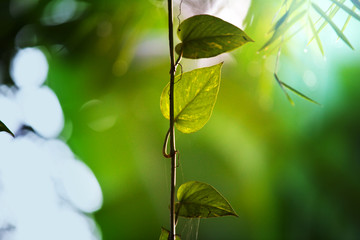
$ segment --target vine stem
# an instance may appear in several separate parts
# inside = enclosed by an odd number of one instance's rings
[[[170,202],[170,229],[169,240],[175,240],[176,231],[175,210],[175,201],[176,179],[176,147],[175,143],[174,116],[174,83],[176,67],[174,53],[174,48],[173,25],[173,0],[168,0],[168,21],[169,39],[170,61],[170,91],[169,95],[170,109],[170,125],[169,129],[170,135],[170,145],[171,167],[171,171]]]

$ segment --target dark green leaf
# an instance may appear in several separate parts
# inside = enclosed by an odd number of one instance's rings
[[[237,216],[237,215],[229,203],[218,191],[208,184],[195,181],[191,181],[183,184],[179,188],[177,193],[177,197],[179,201],[176,205],[176,212],[178,216],[189,218],[205,218],[225,216]]]
[[[351,0],[351,1],[360,11],[360,1],[358,0]]]
[[[218,94],[220,83],[220,78],[222,63],[212,66],[198,69],[176,76],[174,88],[174,117],[177,129],[184,133],[191,133],[200,130],[208,121],[212,113]],[[161,96],[160,103],[161,111],[165,118],[169,119],[169,83],[164,89]]]
[[[209,15],[196,15],[185,20],[181,23],[178,29],[178,37],[183,42],[176,46],[176,52],[180,55],[182,51],[182,57],[194,59],[214,57],[222,53],[228,52],[239,47],[248,42],[253,42],[253,40],[243,31],[237,27],[219,18]]]
[[[337,5],[350,15],[359,21],[360,21],[360,16],[353,11],[342,3],[335,0],[330,0]]]
[[[167,230],[163,228],[161,228],[161,234],[159,240],[168,240],[168,239],[170,232]],[[175,236],[175,240],[181,240],[180,236],[176,234]]]
[[[314,3],[311,3],[313,8],[329,23],[336,33],[350,48],[354,49],[350,42],[349,41],[346,37],[341,31],[329,17],[323,12],[319,6]]]
[[[274,73],[274,76],[277,82],[286,96],[288,100],[291,104],[292,105],[294,106],[295,105],[293,101],[285,89],[283,85],[283,84],[282,80],[281,82],[277,75],[278,74]]]
[[[321,104],[320,104],[314,100],[308,97],[295,89],[283,82],[282,81],[282,85],[293,92],[294,93],[303,98],[313,103],[321,106]]]
[[[8,133],[12,136],[15,137],[14,135],[2,121],[0,121],[0,132],[4,131]]]

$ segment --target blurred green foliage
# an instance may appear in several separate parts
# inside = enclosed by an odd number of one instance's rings
[[[329,53],[329,61],[314,60],[315,56],[304,54],[301,47],[288,44],[282,55],[282,77],[321,103],[323,108],[294,96],[295,108],[288,103],[273,79],[274,56],[264,57],[256,52],[265,42],[272,18],[281,1],[254,1],[249,12],[247,32],[256,42],[234,52],[233,57],[236,64],[224,64],[222,85],[212,118],[202,130],[191,135],[177,133],[177,144],[180,155],[178,184],[191,180],[207,182],[222,192],[232,204],[240,218],[211,219],[200,222],[199,239],[277,239],[358,239],[360,235],[360,179],[359,175],[360,163],[359,89],[360,59],[355,53],[343,48],[334,49],[342,55]],[[10,14],[8,1],[1,1],[0,5],[0,48],[3,83],[12,84],[8,71],[11,58],[18,47],[39,46],[47,54],[50,67],[47,83],[56,93],[64,111],[66,123],[61,138],[66,140],[76,154],[93,170],[101,185],[104,196],[104,206],[95,216],[105,239],[158,239],[161,226],[168,227],[169,163],[160,153],[168,126],[159,109],[160,94],[167,82],[169,73],[166,13],[160,1],[136,0],[82,1],[84,8],[72,19],[61,24],[49,25],[44,17],[46,7],[54,1],[40,0],[27,9]],[[314,72],[317,79],[317,88],[309,89],[302,78],[306,70]],[[25,26],[26,34],[18,35]]]

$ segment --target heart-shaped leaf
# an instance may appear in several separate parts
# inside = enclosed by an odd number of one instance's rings
[[[174,94],[174,119],[178,130],[184,133],[190,133],[198,131],[206,124],[210,117],[216,101],[220,84],[220,76],[222,63],[209,67],[197,69],[194,70],[175,77]],[[165,118],[169,119],[169,83],[164,89],[161,96],[160,103],[161,111]]]
[[[176,51],[180,56],[181,52],[183,57],[192,59],[207,58],[216,56],[222,53],[228,52],[241,46],[248,42],[253,42],[253,40],[243,31],[239,28],[219,18],[209,15],[196,15],[183,21],[179,26],[177,31],[179,39],[183,42],[176,46]]]
[[[2,121],[0,121],[0,132],[4,131],[8,133],[12,136],[15,137],[14,135]]]
[[[189,218],[206,218],[226,216],[230,215],[237,216],[237,215],[227,200],[215,189],[211,186],[205,183],[195,181],[191,181],[181,185],[177,193],[177,197],[179,201],[176,205],[176,212],[178,216]]]

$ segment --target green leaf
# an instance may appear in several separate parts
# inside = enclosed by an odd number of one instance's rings
[[[220,83],[220,78],[222,63],[209,67],[197,69],[194,70],[175,77],[174,94],[174,119],[178,130],[184,133],[191,133],[200,130],[208,121],[212,113],[218,94]],[[161,96],[160,103],[161,111],[165,118],[169,119],[169,83],[164,89]]]
[[[161,228],[161,234],[159,240],[168,240],[168,239],[170,232],[164,228]],[[175,236],[175,240],[181,240],[180,236],[177,234]]]
[[[1,120],[0,123],[0,132],[4,131],[8,133],[12,136],[15,137],[15,136],[8,128]]]
[[[329,17],[323,12],[319,6],[314,3],[311,3],[313,8],[329,23],[336,33],[350,48],[354,49],[350,42],[349,41],[346,37],[341,31]]]
[[[350,15],[359,21],[360,21],[360,16],[357,14],[352,10],[346,6],[342,3],[335,0],[330,0],[337,5]]]
[[[321,104],[310,98],[298,91],[290,86],[283,82],[282,81],[282,85],[293,92],[294,93],[303,98],[311,102],[320,106],[321,106]]]
[[[310,22],[310,27],[314,36],[315,36],[316,41],[320,50],[322,55],[324,56],[324,52],[322,44],[318,34],[316,30],[315,29],[314,25],[310,17],[311,16],[308,16],[309,24]]]
[[[179,26],[177,31],[179,39],[183,42],[176,46],[175,50],[180,56],[181,52],[183,57],[192,59],[207,58],[216,56],[222,53],[228,52],[241,46],[248,42],[253,42],[253,40],[243,31],[239,28],[219,18],[209,15],[196,15],[183,21]]]
[[[274,76],[276,80],[282,89],[290,103],[294,106],[295,105],[293,101],[287,92],[285,88],[286,88],[299,96],[311,102],[321,106],[321,104],[320,104],[314,100],[308,97],[295,89],[283,82],[279,79],[276,73],[274,73]]]
[[[274,32],[273,36],[263,45],[259,51],[260,51],[266,48],[280,37],[284,35],[286,31],[302,18],[305,15],[306,11],[305,9],[304,11],[302,11],[292,18],[289,22],[285,24]]]
[[[360,11],[360,1],[358,0],[351,0],[351,1]]]
[[[288,93],[287,92],[283,85],[283,84],[282,80],[281,82],[277,75],[278,74],[274,73],[274,76],[277,82],[286,96],[289,102],[290,102],[293,107],[295,104]]]
[[[342,33],[343,31],[343,34],[350,21],[352,16],[350,15],[349,15],[346,20],[341,30]],[[352,11],[355,11],[356,10],[356,6],[353,6]],[[339,40],[340,37],[339,36],[337,40]]]
[[[218,191],[208,184],[195,181],[191,181],[183,184],[179,187],[177,194],[178,201],[176,204],[176,212],[178,216],[189,218],[205,218],[227,216],[231,215],[234,216],[238,216],[233,209],[229,203]]]

